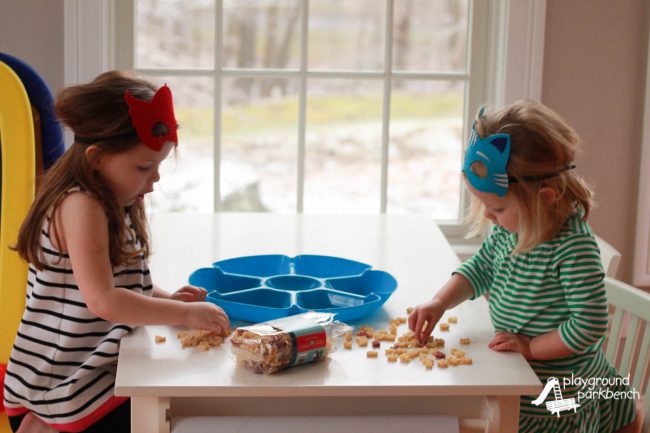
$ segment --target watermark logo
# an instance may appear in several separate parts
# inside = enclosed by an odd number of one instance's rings
[[[575,414],[577,408],[581,406],[580,404],[576,403],[575,398],[564,399],[560,387],[560,383],[558,379],[554,377],[550,377],[547,381],[546,385],[536,400],[532,400],[532,404],[538,406],[545,401],[549,393],[553,390],[555,399],[554,401],[546,402],[546,408],[553,414],[557,414],[558,418],[560,416],[560,412],[565,411],[573,410]]]
[[[629,375],[625,377],[610,377],[604,378],[594,377],[586,379],[579,377],[575,377],[572,372],[571,377],[564,377],[562,383],[564,389],[568,386],[578,387],[577,396],[578,401],[583,401],[586,399],[636,399],[640,398],[640,393],[634,388],[630,388]],[[553,414],[560,416],[560,412],[573,410],[574,414],[581,405],[577,403],[575,398],[563,398],[562,391],[560,387],[560,381],[554,377],[550,377],[541,393],[536,399],[532,401],[533,405],[540,406],[546,399],[553,390],[554,400],[546,402],[546,408]]]

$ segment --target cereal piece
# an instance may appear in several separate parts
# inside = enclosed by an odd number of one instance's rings
[[[352,332],[350,331],[345,333],[344,341],[352,341]]]
[[[378,358],[378,352],[376,351],[368,351],[366,354],[367,358]]]
[[[458,320],[457,317],[453,316],[449,317],[448,318],[448,323],[452,324],[456,324]]]
[[[425,366],[425,369],[430,370],[433,368],[434,362],[433,360],[429,359],[425,360],[427,361],[423,361],[423,365]]]
[[[411,341],[415,339],[415,334],[411,331],[410,330],[406,332],[399,337],[398,336],[398,341],[400,342]]]
[[[220,347],[224,340],[224,337],[213,331],[205,330],[194,330],[192,331],[182,331],[177,333],[177,337],[181,342],[182,348],[184,349],[188,347],[197,347],[205,351],[206,351],[213,347]]]
[[[462,358],[465,356],[465,352],[461,350],[455,348],[451,350],[452,355],[453,355],[458,358]]]
[[[443,339],[434,339],[435,347],[444,347],[445,345],[445,340]]]
[[[360,347],[367,347],[368,343],[368,338],[365,336],[357,336],[356,339],[357,345]]]
[[[403,363],[409,363],[412,359],[409,354],[410,353],[404,353],[400,355],[399,356],[400,362]]]
[[[397,335],[397,325],[391,325],[390,328],[390,335],[394,337]]]
[[[407,307],[406,312],[406,313],[410,315],[414,310],[414,307]]]
[[[372,347],[375,348],[379,348],[381,344],[381,342],[380,341],[375,339],[375,340],[372,341]]]
[[[352,341],[350,340],[344,340],[343,343],[344,348],[350,350],[352,349]]]
[[[419,350],[412,350],[408,352],[409,359],[410,358],[412,360],[419,356],[420,354]]]
[[[374,328],[367,325],[361,325],[358,330],[356,335],[365,337],[372,338],[374,334]]]
[[[440,330],[443,331],[448,331],[449,329],[449,324],[447,323],[440,323],[439,326]]]
[[[388,355],[387,358],[388,362],[393,363],[397,362],[397,355]]]
[[[463,357],[465,358],[461,358],[461,360],[460,360],[463,365],[472,365],[473,363],[472,359],[471,358]]]
[[[460,338],[460,344],[463,345],[469,345],[470,343],[470,338],[468,337],[463,337],[465,338]]]
[[[155,338],[155,343],[165,343],[166,341],[166,337],[164,336],[156,335]]]
[[[440,361],[439,359],[437,364],[439,368],[446,368],[448,367],[448,363],[447,360],[441,359]]]
[[[459,358],[456,358],[455,356],[451,356],[447,359],[449,364],[449,365],[453,366],[457,366],[461,364],[460,363]]]
[[[374,333],[373,338],[376,340],[381,341],[385,338],[389,336],[388,331],[386,330],[381,330]]]

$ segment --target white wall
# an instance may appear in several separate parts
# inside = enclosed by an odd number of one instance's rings
[[[598,206],[593,212],[591,222],[595,231],[623,254],[618,277],[631,282],[635,235],[636,202],[638,187],[642,115],[650,4],[649,0],[622,0],[614,2],[607,0],[547,0],[547,10],[542,98],[543,102],[558,112],[573,126],[584,141],[583,153],[577,160],[578,171],[595,187]]]
[[[39,0],[0,0],[0,51],[21,58],[37,70],[45,80],[53,91],[59,90],[64,85],[64,22],[63,18],[64,6],[64,0]]]

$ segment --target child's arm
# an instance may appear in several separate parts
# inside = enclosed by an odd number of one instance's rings
[[[191,303],[179,302],[169,299],[148,297],[124,288],[114,287],[112,271],[108,251],[108,226],[104,212],[98,201],[84,193],[73,193],[63,200],[56,213],[55,226],[63,241],[63,246],[70,256],[74,277],[89,310],[105,320],[132,325],[163,324],[188,326],[192,328],[213,330],[222,333],[229,329],[229,321],[223,310],[211,303]]]
[[[495,227],[476,253],[458,268],[451,278],[434,297],[433,299],[417,306],[409,317],[409,328],[413,331],[420,342],[427,341],[434,327],[446,310],[454,307],[467,299],[474,299],[481,296],[488,291],[494,278],[494,259],[495,249],[494,244],[496,238],[502,230]]]
[[[409,316],[408,320],[409,328],[414,332],[415,336],[419,341],[423,342],[427,340],[432,332],[433,328],[443,315],[445,311],[454,307],[473,296],[474,292],[470,283],[462,274],[455,273],[447,282],[434,296],[431,300],[418,305]]]
[[[491,342],[487,346],[496,351],[503,351],[520,352],[527,360],[546,360],[563,358],[576,353],[565,345],[560,338],[559,331],[556,330],[542,335],[531,338],[520,334],[515,334],[503,332],[498,332]]]
[[[190,285],[183,286],[182,288],[171,294],[154,284],[153,287],[153,296],[160,298],[171,299],[186,302],[197,302],[204,301],[207,295],[207,291],[203,288]]]
[[[603,280],[604,274],[595,240],[587,235],[576,235],[566,240],[556,252],[556,267],[559,281],[564,291],[564,298],[571,316],[560,325],[558,329],[532,338],[520,334],[498,333],[488,346],[499,351],[516,351],[522,353],[528,359],[546,360],[562,358],[588,350],[606,334],[607,329],[608,309]]]

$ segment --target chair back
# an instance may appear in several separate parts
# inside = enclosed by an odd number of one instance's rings
[[[650,324],[650,294],[616,279],[605,277],[605,286],[609,304],[614,307],[614,314],[610,321],[610,327],[606,341],[606,358],[618,371],[624,377],[630,374],[630,387],[635,389],[645,398],[644,405],[645,418],[642,432],[650,433]],[[624,322],[627,322],[627,335],[623,334]]]
[[[599,236],[595,236],[596,241],[600,250],[601,259],[605,272],[608,277],[615,278],[617,273],[621,258],[619,251],[606,241]]]
[[[54,100],[47,84],[41,76],[28,64],[20,59],[5,53],[0,52],[0,61],[9,66],[19,77],[27,94],[30,103],[35,110],[34,116],[36,120],[35,141],[37,152],[37,173],[48,170],[65,151],[62,127],[54,111]]]
[[[25,295],[28,267],[15,251],[8,248],[16,242],[18,232],[34,198],[35,164],[34,130],[31,106],[26,92],[17,74],[6,63],[0,62],[0,133],[2,179],[1,187],[0,230],[0,364],[7,365],[14,339],[25,304]],[[0,432],[10,431],[6,415],[3,411],[0,420]]]

